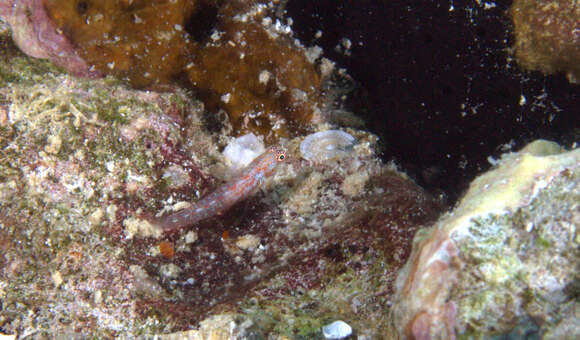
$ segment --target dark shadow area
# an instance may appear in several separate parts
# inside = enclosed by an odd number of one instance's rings
[[[567,147],[579,139],[580,113],[579,85],[570,85],[563,75],[547,76],[522,71],[507,52],[512,44],[511,23],[507,13],[509,2],[493,2],[495,8],[471,1],[384,1],[290,0],[286,9],[286,16],[293,18],[295,35],[306,45],[322,46],[326,57],[338,62],[361,86],[368,99],[366,105],[358,110],[372,131],[381,137],[384,160],[395,159],[420,185],[435,193],[445,193],[451,202],[456,200],[475,176],[489,168],[488,156],[496,157],[507,150],[517,150],[530,141],[540,138],[556,141]],[[334,48],[346,37],[352,42],[350,56]],[[317,30],[323,34],[316,39]]]
[[[198,43],[204,42],[210,35],[212,30],[216,27],[218,19],[218,7],[207,2],[202,2],[197,8],[192,16],[186,20],[185,29]]]

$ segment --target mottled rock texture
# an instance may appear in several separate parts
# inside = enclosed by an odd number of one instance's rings
[[[272,143],[282,137],[294,137],[314,119],[319,119],[325,102],[323,92],[323,73],[319,61],[320,54],[312,53],[292,37],[292,31],[286,20],[275,15],[277,2],[268,2],[237,0],[223,1],[208,0],[143,1],[11,0],[0,5],[0,19],[10,24],[15,42],[26,54],[39,58],[47,58],[73,74],[83,76],[113,75],[128,82],[135,88],[171,90],[177,85],[188,87],[202,100],[212,116],[224,111],[238,134],[250,131],[263,136]]]
[[[182,90],[166,93],[133,90],[114,78],[80,79],[62,73],[48,61],[29,58],[20,53],[5,34],[0,41],[0,122],[0,327],[8,333],[50,338],[83,336],[136,338],[179,332],[199,327],[197,334],[225,334],[211,325],[235,324],[235,331],[250,336],[320,337],[321,326],[340,318],[352,325],[359,334],[376,337],[389,333],[388,311],[395,275],[408,257],[415,232],[435,219],[442,206],[391,165],[381,163],[376,153],[376,137],[364,131],[346,129],[358,142],[339,160],[313,162],[302,159],[299,148],[304,136],[283,141],[289,158],[260,190],[220,216],[203,221],[175,234],[165,235],[147,223],[154,214],[198,200],[235,175],[220,152],[233,137],[229,128],[211,132],[202,119],[207,113],[201,103]],[[329,129],[337,127],[321,124],[312,129]]]
[[[576,0],[565,1],[551,0],[515,0],[510,10],[510,14],[514,24],[515,43],[514,47],[517,60],[520,65],[529,70],[537,70],[547,74],[562,72],[566,74],[570,82],[576,83],[580,82],[580,2]]]
[[[504,155],[495,169],[476,178],[459,204],[451,213],[445,215],[429,230],[417,237],[413,252],[397,283],[393,316],[401,336],[418,339],[449,339],[457,336],[490,338],[495,335],[524,334],[531,336],[551,334],[550,338],[576,338],[580,333],[580,328],[568,326],[578,321],[573,311],[578,310],[579,248],[578,227],[580,223],[580,150],[563,151],[557,144],[545,141],[535,141],[519,152]]]

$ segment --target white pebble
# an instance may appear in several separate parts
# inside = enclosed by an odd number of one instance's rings
[[[345,322],[340,320],[339,320],[323,327],[322,330],[325,339],[344,339],[352,334],[352,327]]]
[[[265,147],[262,141],[253,134],[251,133],[236,138],[226,146],[223,152],[224,157],[231,163],[233,169],[240,169],[245,167],[253,161],[258,156],[265,152]]]

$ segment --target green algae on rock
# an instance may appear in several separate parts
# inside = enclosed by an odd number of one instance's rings
[[[518,152],[504,155],[496,168],[476,178],[454,211],[444,216],[430,229],[417,238],[411,258],[398,278],[393,315],[400,335],[410,337],[421,335],[431,339],[448,339],[456,337],[485,337],[512,332],[518,324],[531,334],[563,334],[569,338],[579,337],[578,329],[562,328],[572,316],[566,310],[578,309],[577,292],[579,260],[577,229],[580,224],[580,150],[564,152],[554,142],[536,141]]]

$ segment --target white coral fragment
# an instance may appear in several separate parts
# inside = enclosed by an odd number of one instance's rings
[[[262,141],[253,134],[251,133],[239,137],[235,139],[227,145],[223,152],[224,157],[231,163],[233,169],[240,169],[245,167],[253,161],[256,157],[260,155],[265,151],[265,147]]]

